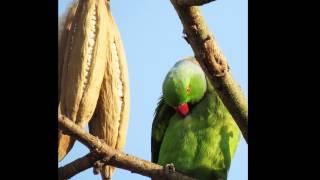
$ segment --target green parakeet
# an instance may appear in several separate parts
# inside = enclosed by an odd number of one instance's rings
[[[240,130],[230,114],[216,93],[213,86],[207,79],[203,71],[197,61],[193,58],[187,58],[177,62],[167,75],[163,83],[162,96],[156,110],[152,126],[151,150],[152,152],[152,162],[165,166],[167,164],[173,163],[176,170],[189,176],[202,180],[223,180],[227,179],[227,175],[240,138]]]

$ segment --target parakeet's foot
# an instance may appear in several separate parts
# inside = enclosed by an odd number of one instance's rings
[[[96,161],[93,166],[93,172],[95,175],[99,174],[102,170],[102,168],[104,164],[104,163],[99,160],[100,161]]]
[[[164,168],[165,174],[170,174],[175,172],[175,168],[173,163],[169,163],[171,164],[166,164]]]
[[[102,159],[103,160],[99,160],[94,163],[93,167],[93,171],[94,175],[96,175],[100,173],[102,171],[104,164],[105,161]],[[93,150],[92,153],[96,155],[97,156],[98,156],[97,152],[101,151],[98,149],[102,146],[101,143],[104,143],[104,140],[101,139],[97,136],[94,137],[99,138],[100,141],[98,141],[100,145],[98,145],[100,146],[96,148],[94,152]]]

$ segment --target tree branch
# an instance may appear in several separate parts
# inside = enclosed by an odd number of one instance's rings
[[[186,176],[180,173],[176,172],[169,172],[161,166],[157,164],[151,163],[151,162],[134,157],[117,150],[110,147],[106,144],[102,142],[99,138],[93,136],[85,131],[65,116],[59,115],[58,120],[59,128],[66,133],[74,137],[93,151],[103,157],[103,161],[107,164],[113,166],[131,171],[131,172],[136,173],[153,178],[162,178],[172,180],[176,179],[183,180],[196,180]],[[80,168],[84,169],[86,167],[89,163]],[[83,161],[82,159],[77,161]],[[65,179],[67,177],[61,177]]]
[[[226,59],[220,50],[218,46],[216,41],[211,33],[210,33],[199,8],[195,6],[183,6],[179,5],[179,1],[183,0],[170,0],[176,10],[178,15],[179,16],[184,28],[185,38],[192,48],[194,52],[196,58],[214,86],[223,102],[233,117],[240,129],[244,138],[248,143],[248,109],[247,102],[240,88],[232,77]]]
[[[97,154],[92,153],[88,153],[88,154],[64,166],[59,168],[58,170],[59,180],[61,180],[68,179],[81,172],[92,167],[96,161],[97,161],[103,158]]]
[[[209,3],[213,1],[216,1],[214,0],[176,0],[177,5],[184,6],[184,5],[189,6],[198,6],[203,5]]]

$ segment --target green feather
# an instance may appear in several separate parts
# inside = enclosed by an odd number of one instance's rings
[[[161,143],[166,130],[169,122],[170,117],[175,113],[174,109],[170,107],[164,103],[163,97],[161,97],[159,101],[158,105],[156,109],[154,118],[152,126],[152,132],[151,143],[152,149],[151,147],[152,154],[151,152],[152,157],[151,158],[152,162],[157,162],[158,160],[159,152]]]
[[[178,61],[168,73],[163,84],[163,96],[166,103],[172,107],[176,107],[182,103],[188,102],[192,104],[199,101],[203,96],[207,88],[205,75],[201,68],[195,60],[188,59],[186,60]]]
[[[207,80],[207,91],[202,99],[191,107],[189,115],[183,118],[179,114],[175,113],[174,109],[168,105],[161,99],[156,110],[152,128],[152,162],[162,165],[173,163],[177,171],[181,172],[201,180],[206,180],[227,179],[227,174],[231,164],[231,161],[235,153],[240,137],[240,131],[230,114],[216,93],[213,86]]]

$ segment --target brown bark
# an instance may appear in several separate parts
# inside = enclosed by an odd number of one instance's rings
[[[59,168],[58,171],[59,176],[59,180],[62,180],[70,178],[79,173],[83,171],[92,167],[96,161],[102,158],[102,157],[96,154],[92,153],[88,153],[88,154],[64,166]]]
[[[171,172],[159,165],[127,154],[120,151],[112,148],[103,142],[99,139],[84,131],[81,127],[77,125],[65,116],[61,115],[58,119],[59,128],[67,134],[71,135],[100,156],[103,157],[103,161],[107,164],[116,167],[128,170],[134,173],[136,173],[153,178],[154,177],[172,180],[176,179],[183,180],[193,180],[195,179],[186,176],[178,172]],[[69,177],[59,177],[65,179]],[[61,173],[62,175],[65,173]]]

